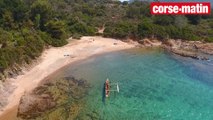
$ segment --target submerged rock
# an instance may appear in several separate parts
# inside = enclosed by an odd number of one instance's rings
[[[78,80],[73,77],[67,77],[65,78],[48,82],[38,87],[31,93],[25,94],[21,99],[18,110],[18,115],[17,113],[18,118],[23,119],[53,119],[73,119],[78,115],[80,110],[81,110],[84,103],[83,99],[86,95],[88,91],[89,85],[85,80]],[[62,118],[61,114],[65,115]]]
[[[198,55],[196,53],[183,50],[177,49],[172,49],[171,51],[176,54],[186,57],[189,57],[197,59],[198,57]]]
[[[47,96],[41,95],[42,96],[34,95],[26,95],[22,96],[19,107],[18,112],[18,117],[24,118],[27,119],[33,118],[39,116],[41,112],[43,112],[48,109],[50,109],[56,106],[56,102],[52,99],[50,95],[45,95]]]

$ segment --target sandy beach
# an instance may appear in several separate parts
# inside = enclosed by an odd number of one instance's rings
[[[0,109],[0,120],[1,120],[5,119],[5,115],[9,115],[11,109],[17,108],[18,105],[21,97],[26,92],[28,92],[32,90],[38,86],[40,82],[53,73],[63,67],[74,62],[82,60],[87,58],[93,55],[121,50],[128,49],[135,47],[135,44],[126,43],[115,39],[99,37],[95,36],[96,37],[82,37],[81,40],[68,40],[71,42],[65,46],[57,48],[52,47],[52,48],[45,50],[39,59],[41,59],[37,65],[36,65],[28,71],[24,71],[24,75],[19,75],[16,79],[12,78],[7,80],[12,85],[7,85],[12,87],[13,85],[14,90],[10,93],[6,92],[7,89],[2,90],[2,92],[0,95],[0,101],[4,101],[6,99],[7,103],[8,104],[4,107]]]

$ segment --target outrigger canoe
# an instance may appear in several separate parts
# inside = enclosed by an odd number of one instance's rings
[[[118,92],[119,94],[119,88],[118,83],[114,83],[114,85],[112,82],[111,86],[117,85],[115,86],[117,87],[113,90],[110,90],[110,83],[108,78],[105,83],[105,96],[108,97],[109,97],[110,91]],[[115,91],[115,89],[116,89],[116,90]]]
[[[110,87],[109,83],[109,79],[107,79],[105,83],[105,93],[106,97],[109,97]]]

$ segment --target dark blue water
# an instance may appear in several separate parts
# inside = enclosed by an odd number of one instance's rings
[[[64,76],[68,76],[72,75],[78,78],[82,78],[88,80],[92,87],[89,94],[86,98],[86,106],[79,112],[78,119],[95,119],[118,120],[213,120],[213,61],[208,62],[195,60],[172,55],[169,54],[160,49],[147,50],[143,49],[133,49],[135,50],[130,50],[107,54],[85,60],[75,65],[69,66],[64,72]],[[120,93],[111,93],[109,98],[103,99],[103,85],[107,77],[113,82],[118,82],[120,87]]]

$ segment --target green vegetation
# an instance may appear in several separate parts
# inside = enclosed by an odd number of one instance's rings
[[[178,16],[162,15],[151,15],[149,9],[149,3],[143,2],[134,2],[130,4],[128,4],[124,3],[119,5],[115,4],[113,4],[113,8],[118,10],[117,11],[118,15],[111,15],[113,16],[112,20],[108,20],[105,24],[106,30],[105,28],[104,35],[105,37],[124,38],[132,38],[136,40],[139,40],[145,38],[153,38],[161,40],[172,39],[195,40],[197,40],[209,42],[213,42],[212,36],[213,36],[212,28],[213,24],[212,22],[213,20],[213,14],[204,16],[194,15],[187,15],[183,16],[177,15]]]
[[[109,0],[35,0],[1,0],[0,3],[0,73],[3,73],[4,70],[8,68],[12,68],[17,65],[29,64],[31,60],[39,56],[46,46],[53,46],[58,47],[67,44],[66,38],[70,36],[78,39],[84,35],[101,35],[98,32],[98,28],[106,27],[102,36],[122,39],[131,38],[137,40],[145,38],[156,38],[161,40],[165,40],[170,38],[188,40],[203,40],[209,42],[213,42],[213,14],[206,16],[188,16],[190,15],[182,16],[154,16],[150,14],[149,3],[145,2],[134,2],[130,4],[126,2],[122,3],[117,1]]]

